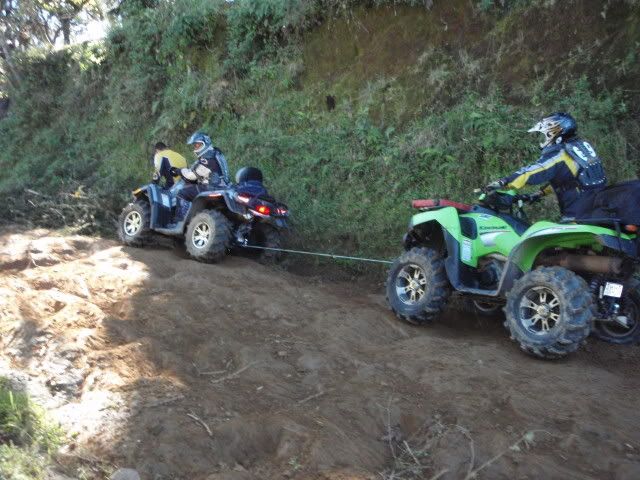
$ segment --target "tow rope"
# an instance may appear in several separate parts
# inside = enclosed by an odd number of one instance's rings
[[[309,255],[314,256],[326,257],[334,259],[339,259],[352,260],[366,262],[386,264],[392,264],[393,261],[360,257],[349,256],[316,252],[303,251],[287,249],[266,247],[251,245],[240,245],[244,248],[248,248],[280,252],[289,253]]]

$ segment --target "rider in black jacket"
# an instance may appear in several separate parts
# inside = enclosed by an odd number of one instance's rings
[[[178,203],[175,218],[175,223],[183,221],[194,198],[203,191],[222,186],[226,186],[230,184],[228,167],[226,159],[220,150],[212,144],[210,137],[201,132],[196,132],[187,140],[187,144],[193,145],[194,153],[197,157],[197,162],[190,168],[172,169],[172,173],[180,175],[185,181],[186,185],[178,194]]]
[[[536,185],[549,184],[541,191],[546,194],[553,190],[557,196],[562,215],[567,218],[582,218],[590,213],[595,195],[606,187],[607,180],[601,160],[591,145],[586,141],[576,136],[577,125],[573,117],[565,112],[548,115],[528,131],[539,132],[545,135],[545,141],[540,145],[542,149],[541,156],[536,163],[525,167],[508,176],[491,183],[488,187],[493,188],[505,187],[518,190],[526,185]]]

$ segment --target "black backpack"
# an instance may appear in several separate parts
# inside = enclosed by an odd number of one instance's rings
[[[606,188],[596,194],[593,205],[593,209],[590,216],[593,218],[615,218],[620,219],[622,224],[627,225],[640,225],[640,180],[630,180],[613,185]]]

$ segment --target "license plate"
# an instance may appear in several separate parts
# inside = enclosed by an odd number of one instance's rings
[[[603,294],[603,296],[613,297],[615,298],[619,298],[622,296],[623,286],[622,284],[607,282],[604,289]]]

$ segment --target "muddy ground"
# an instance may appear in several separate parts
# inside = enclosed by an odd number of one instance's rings
[[[57,234],[49,231],[5,232],[0,235],[0,371],[31,392],[65,428],[69,441],[57,457],[56,469],[73,477],[81,467],[92,478],[104,478],[117,467],[135,468],[145,480],[350,479],[410,478],[561,479],[640,479],[639,349],[618,347],[591,340],[587,347],[566,360],[551,362],[528,358],[510,341],[498,318],[484,318],[452,308],[433,327],[417,328],[400,323],[386,308],[381,287],[357,281],[333,283],[312,275],[296,275],[243,258],[230,257],[217,266],[189,261],[180,250],[124,248],[113,241]]]

